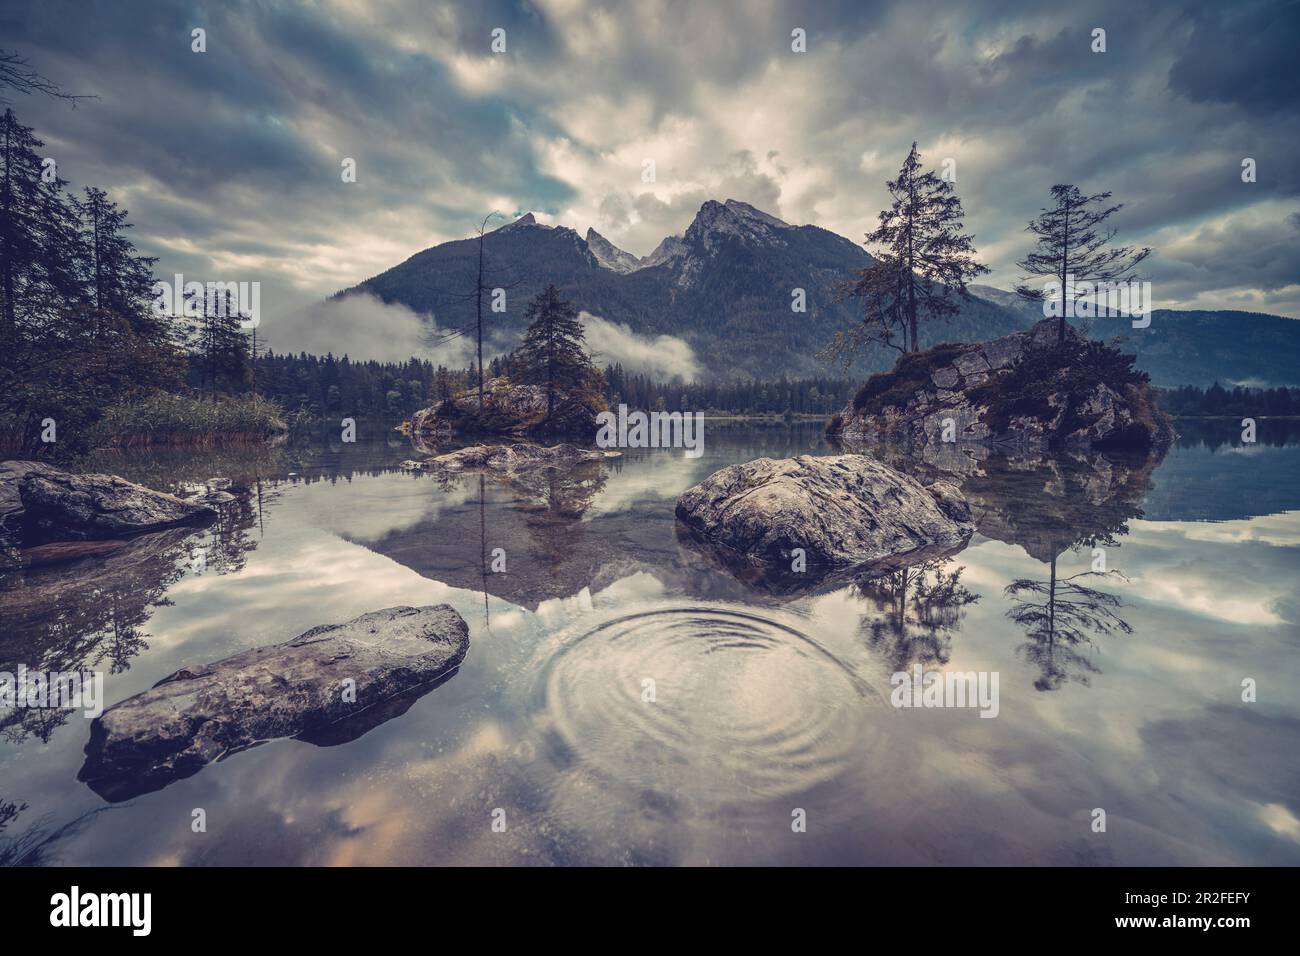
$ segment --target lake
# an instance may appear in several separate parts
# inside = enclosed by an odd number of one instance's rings
[[[345,446],[330,437],[286,447],[98,454],[92,466],[161,489],[220,475],[242,490],[211,527],[149,535],[108,556],[8,572],[0,583],[0,669],[102,670],[107,705],[141,692],[172,672],[387,606],[450,603],[470,624],[470,650],[458,673],[401,701],[360,736],[264,742],[151,792],[106,798],[78,780],[91,723],[78,712],[0,710],[0,862],[85,865],[423,864],[1286,864],[1300,864],[1300,443],[1285,423],[1261,422],[1259,443],[1243,446],[1232,424],[1193,426],[1160,461],[952,454],[932,460],[884,449],[887,460],[919,476],[954,479],[971,502],[979,530],[962,552],[876,577],[834,584],[774,582],[732,572],[676,526],[675,496],[722,466],[763,456],[834,453],[816,423],[706,423],[703,457],[652,448],[564,472],[442,478],[401,469],[412,447],[381,424]],[[969,708],[893,707],[891,675],[915,669],[997,674],[997,717]]]

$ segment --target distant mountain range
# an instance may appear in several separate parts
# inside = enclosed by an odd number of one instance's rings
[[[844,283],[871,259],[860,245],[817,226],[792,226],[745,203],[706,201],[682,236],[667,237],[648,257],[634,257],[590,228],[584,237],[568,227],[542,225],[530,214],[488,233],[484,242],[488,286],[507,288],[507,312],[487,314],[489,336],[497,350],[514,347],[524,331],[524,304],[548,283],[555,283],[576,308],[624,325],[642,336],[673,335],[688,341],[704,369],[717,376],[768,379],[836,373],[815,356],[836,333],[858,319],[860,303],[840,298]],[[1254,313],[1157,310],[1148,329],[1135,331],[1124,318],[1094,320],[1093,337],[1126,336],[1125,346],[1159,385],[1234,383],[1263,385],[1300,384],[1300,320]],[[365,292],[434,317],[440,327],[472,327],[478,242],[473,238],[439,244],[336,296]],[[1041,316],[1041,308],[993,287],[973,286],[974,299],[950,320],[924,324],[921,343],[984,341],[1026,327]],[[853,370],[858,375],[891,367],[898,353],[884,350],[862,359]],[[791,311],[792,291],[805,289],[806,312]]]

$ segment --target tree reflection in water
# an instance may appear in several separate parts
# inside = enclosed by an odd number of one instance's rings
[[[245,566],[247,553],[258,545],[251,531],[259,518],[258,497],[247,493],[219,506],[217,519],[205,529],[177,528],[115,541],[61,543],[21,551],[21,565],[4,576],[0,619],[0,671],[15,672],[20,664],[39,672],[106,671],[113,675],[129,669],[131,660],[148,649],[148,623],[158,608],[173,604],[166,593],[189,572],[220,575],[237,572]],[[0,736],[11,742],[34,737],[45,743],[74,711],[54,708],[0,707]]]
[[[897,672],[915,663],[946,664],[950,658],[951,641],[964,615],[964,608],[979,601],[979,597],[960,582],[964,567],[958,566],[949,571],[943,570],[948,561],[937,559],[857,582],[851,587],[858,595],[871,601],[882,615],[864,623],[863,628],[868,644],[883,655]]]
[[[1011,620],[1025,628],[1029,640],[1019,648],[1021,654],[1040,669],[1040,677],[1034,682],[1038,690],[1055,690],[1071,679],[1088,686],[1090,674],[1100,673],[1099,669],[1081,650],[1093,644],[1089,633],[1104,635],[1133,634],[1133,628],[1115,612],[1124,602],[1116,595],[1087,586],[1081,579],[1117,577],[1128,580],[1118,572],[1087,571],[1061,578],[1057,573],[1057,559],[1050,561],[1050,577],[1046,580],[1016,579],[1003,592],[1016,603],[1006,613]]]

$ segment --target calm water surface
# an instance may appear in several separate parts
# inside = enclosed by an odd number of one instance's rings
[[[444,480],[399,469],[412,452],[402,439],[266,450],[104,455],[94,466],[160,488],[221,475],[248,489],[211,528],[149,536],[110,556],[10,573],[0,583],[0,669],[104,670],[108,704],[141,692],[172,672],[386,606],[450,603],[470,622],[471,648],[459,672],[357,738],[334,746],[283,738],[234,755],[159,790],[110,803],[77,779],[91,725],[80,714],[0,711],[0,861],[57,864],[730,864],[741,863],[1060,864],[1300,864],[1300,447],[1265,422],[1259,444],[1242,448],[1231,429],[1186,438],[1159,463],[1003,458],[925,461],[890,452],[907,471],[957,480],[974,506],[980,531],[960,554],[879,577],[817,588],[740,579],[677,530],[672,510],[677,493],[724,465],[758,457],[832,453],[815,425],[711,425],[702,459],[674,450],[634,451],[608,464],[506,479],[468,475]],[[999,673],[1000,713],[890,707],[890,674],[918,663],[928,668]],[[1241,702],[1243,678],[1258,682],[1258,702]],[[1090,830],[1095,807],[1106,809],[1107,833]],[[206,811],[207,833],[191,832],[193,809]],[[493,548],[505,549],[506,573],[491,572]],[[1089,576],[1100,546],[1111,574]],[[807,832],[791,832],[794,810],[806,812]],[[1052,634],[1034,615],[1051,605]],[[195,548],[207,554],[203,573],[192,567]]]

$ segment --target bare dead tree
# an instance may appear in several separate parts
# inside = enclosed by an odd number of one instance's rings
[[[27,59],[14,52],[0,49],[0,90],[7,89],[25,95],[37,93],[46,95],[69,102],[75,108],[78,102],[84,100],[99,99],[95,95],[67,93],[56,84],[32,68]],[[0,94],[0,104],[8,105],[11,100]]]

